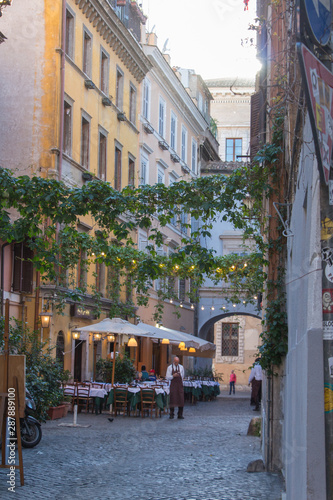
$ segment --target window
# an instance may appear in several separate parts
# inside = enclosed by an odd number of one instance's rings
[[[107,281],[106,294],[108,299],[112,299],[115,303],[119,300],[120,294],[120,281],[119,270],[114,268],[110,266],[110,267],[107,268]]]
[[[87,169],[89,169],[89,152],[90,144],[89,146],[90,136],[90,122],[83,116],[82,115],[81,130],[81,165]]]
[[[169,186],[171,186],[175,181],[176,183],[176,177],[172,175],[170,175],[169,178]],[[177,224],[177,219],[175,214],[171,219],[170,222],[171,225],[176,226]]]
[[[197,143],[195,139],[192,139],[192,153],[191,164],[191,168],[193,173],[197,173]]]
[[[136,122],[136,89],[131,83],[130,88],[130,95],[129,100],[130,98],[129,107],[129,118],[131,123],[135,124]]]
[[[163,172],[163,170],[159,168],[157,174],[157,183],[159,183],[164,184],[165,180],[164,170]]]
[[[101,132],[99,132],[99,150],[98,171],[98,175],[101,180],[106,181],[107,159],[107,136]]]
[[[91,76],[92,58],[92,38],[90,34],[88,33],[86,29],[84,29],[83,42],[83,71],[86,75],[90,77]]]
[[[159,104],[159,135],[164,138],[165,134],[165,101],[161,98],[160,97]]]
[[[176,144],[177,126],[177,119],[176,115],[172,112],[171,113],[171,118],[170,137],[170,145],[173,150],[176,151],[177,143]]]
[[[221,351],[222,356],[238,356],[238,349],[239,327],[239,323],[222,323],[222,353]]]
[[[23,243],[14,244],[13,250],[14,254],[13,265],[13,283],[12,287],[14,292],[19,292],[32,293],[33,267],[31,260],[33,257],[33,251]]]
[[[70,12],[68,8],[66,10],[66,31],[65,50],[66,54],[72,59],[74,59],[74,15]]]
[[[141,158],[140,177],[140,184],[143,185],[147,184],[148,182],[148,159],[147,159],[144,157]]]
[[[231,138],[227,138],[226,141],[226,153],[225,158],[226,156],[226,161],[241,161],[241,158],[237,158],[238,155],[242,155],[242,139]]]
[[[103,93],[107,95],[108,94],[109,72],[109,58],[106,52],[102,49],[101,51],[100,72],[100,88]]]
[[[187,158],[187,131],[185,127],[183,126],[182,125],[181,142],[181,158],[186,164]]]
[[[143,104],[142,113],[144,118],[149,121],[150,117],[150,101],[151,85],[149,80],[145,79],[143,83]]]
[[[123,84],[124,76],[122,71],[118,68],[117,67],[116,78],[116,105],[121,111],[123,108]]]
[[[103,263],[96,263],[96,289],[102,296],[104,295],[105,285],[105,276],[106,272],[105,264]]]
[[[56,345],[56,360],[62,367],[63,369],[64,365],[64,358],[65,344],[65,340],[64,336],[63,331],[60,330],[57,336]]]
[[[135,184],[135,163],[133,159],[129,157],[128,179],[128,185],[130,186],[134,186]]]
[[[182,212],[180,218],[180,229],[182,234],[186,235],[187,233],[187,229],[188,217],[187,213]]]
[[[87,256],[86,252],[81,249],[78,263],[77,268],[77,284],[78,288],[84,289],[86,285],[87,279],[87,266],[86,262]]]
[[[186,279],[182,278],[178,280],[178,297],[180,301],[185,301],[185,280]]]
[[[115,149],[115,166],[114,185],[115,189],[119,191],[121,190],[121,151],[117,146]]]
[[[64,121],[63,142],[63,147],[64,153],[70,156],[71,156],[72,136],[72,107],[68,102],[64,101]]]

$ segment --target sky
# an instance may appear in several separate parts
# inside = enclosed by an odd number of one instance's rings
[[[167,53],[171,55],[171,65],[193,69],[205,79],[210,79],[234,76],[247,77],[254,77],[259,68],[259,64],[255,56],[255,47],[245,43],[241,44],[242,39],[253,38],[255,43],[255,31],[248,31],[248,26],[253,23],[256,16],[255,11],[256,0],[249,0],[249,10],[245,12],[243,0],[141,0],[143,11],[149,17],[146,26],[149,31],[154,31],[158,38],[158,45],[161,50],[166,42]]]

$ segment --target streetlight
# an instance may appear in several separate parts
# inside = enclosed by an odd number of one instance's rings
[[[50,312],[42,312],[38,315],[41,317],[41,323],[43,328],[48,328],[50,324],[50,318],[54,315]],[[1,6],[1,3],[0,4]],[[0,1],[1,2],[1,0]]]

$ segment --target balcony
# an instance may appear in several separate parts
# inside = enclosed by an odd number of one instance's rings
[[[167,141],[162,140],[158,142],[158,144],[160,148],[160,149],[165,150],[165,151],[169,149],[169,147],[167,143],[165,142]]]

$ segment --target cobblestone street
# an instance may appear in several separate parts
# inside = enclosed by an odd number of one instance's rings
[[[249,461],[261,458],[259,438],[246,436],[249,423],[254,414],[247,394],[232,396],[223,394],[214,401],[185,406],[184,412],[185,420],[170,420],[166,414],[159,418],[139,418],[118,416],[113,422],[108,421],[109,414],[94,415],[78,414],[78,424],[90,426],[74,428],[59,426],[60,423],[72,422],[74,415],[70,414],[64,419],[43,423],[43,439],[36,448],[23,450],[25,486],[20,488],[19,472],[16,473],[16,493],[7,491],[6,477],[7,471],[0,470],[0,498],[4,500],[12,498],[22,499],[54,499],[69,500],[73,499],[154,500],[280,500],[283,489],[283,479],[277,474],[245,472]]]

